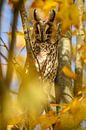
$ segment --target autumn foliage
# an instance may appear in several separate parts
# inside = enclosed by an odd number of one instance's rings
[[[25,128],[31,129],[31,130],[35,128],[45,130],[49,128],[51,128],[54,130],[85,130],[81,124],[82,122],[86,120],[86,85],[83,80],[83,83],[80,90],[77,92],[77,96],[73,95],[71,96],[67,94],[71,99],[71,101],[69,102],[60,101],[58,104],[56,101],[56,97],[53,96],[53,94],[48,97],[49,92],[49,88],[45,87],[50,85],[49,81],[45,82],[40,78],[41,76],[36,67],[36,61],[33,56],[33,53],[29,53],[27,56],[27,50],[25,38],[25,34],[22,26],[21,31],[16,31],[15,29],[15,38],[16,36],[15,42],[16,54],[14,51],[11,62],[8,58],[6,58],[0,51],[0,56],[4,58],[6,61],[7,65],[0,63],[2,67],[0,69],[2,68],[3,73],[4,73],[3,69],[5,68],[5,74],[6,72],[8,67],[8,63],[10,64],[13,70],[12,78],[10,82],[14,81],[15,82],[19,81],[18,82],[18,92],[11,91],[7,86],[8,91],[4,97],[4,114],[8,129],[11,125],[14,129],[18,127],[20,128],[22,125],[22,123]],[[84,34],[82,34],[84,38],[83,43],[80,47],[77,48],[76,45],[71,42],[71,49],[72,53],[71,57],[71,61],[75,66],[75,64],[77,53],[82,53],[81,57],[80,58],[80,62],[83,66],[83,71],[84,69],[85,73],[82,78],[86,80],[86,26],[86,10],[82,12],[82,17],[80,17],[80,11],[77,4],[72,0],[34,0],[31,4],[28,10],[29,14],[27,15],[28,19],[28,23],[30,23],[27,28],[28,28],[30,32],[34,29],[33,28],[32,24],[34,23],[33,16],[33,10],[36,9],[38,10],[40,17],[41,17],[46,20],[50,11],[53,9],[56,12],[55,23],[57,25],[61,24],[61,28],[60,37],[62,38],[66,38],[66,35],[69,30],[71,33],[71,37],[73,38],[78,36],[81,22],[83,25],[84,23]],[[67,66],[65,64],[60,71],[65,77],[72,81],[72,86],[74,90],[74,82],[77,81],[78,74],[73,70],[71,68],[74,68],[74,66],[70,68]],[[8,0],[8,3],[13,11],[15,12],[15,5],[20,1],[18,0]],[[4,33],[6,34],[8,38],[10,43],[11,43],[13,37],[13,33],[12,31]],[[9,57],[9,50],[3,41],[5,40],[0,38],[0,46],[3,46],[7,51]],[[56,27],[54,24],[53,33],[54,34],[56,34]],[[27,5],[29,1],[24,0],[23,3]],[[7,95],[10,95],[10,101]],[[7,83],[5,78],[3,81]],[[55,87],[52,85],[51,83],[51,87]],[[51,97],[52,101],[49,101]],[[1,112],[0,117],[1,118],[2,114]],[[6,87],[7,84],[3,85]],[[2,79],[0,79],[1,81],[2,83]]]

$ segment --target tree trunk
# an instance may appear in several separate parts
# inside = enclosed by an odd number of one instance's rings
[[[7,127],[4,120],[4,109],[3,110],[4,106],[3,103],[4,103],[4,85],[3,85],[4,79],[3,79],[3,75],[2,75],[2,67],[1,67],[1,56],[0,56],[0,130],[6,130],[7,129]],[[1,36],[1,20],[2,18],[1,18],[1,14],[2,14],[2,8],[3,8],[4,0],[0,0],[0,36]],[[1,48],[0,48],[0,52],[1,52]],[[1,42],[1,41],[0,41]],[[1,44],[1,43],[0,43]]]
[[[36,77],[37,79],[38,73],[34,63],[34,56],[32,50],[31,44],[30,41],[29,32],[28,21],[27,12],[26,12],[24,0],[22,0],[22,4],[20,10],[20,14],[22,22],[23,29],[24,33],[24,35],[26,46],[27,57],[26,58],[25,68],[24,68],[26,73],[27,70],[27,72],[28,73],[24,74],[23,80],[22,78],[22,82],[20,86],[19,91],[18,99],[21,103],[21,98],[23,94],[24,96],[25,91],[27,94],[26,90],[27,92],[27,87],[29,83],[29,81],[32,81],[33,83],[32,79],[33,81]],[[24,128],[22,129],[29,130],[30,130],[29,121],[28,123],[28,127],[25,123],[24,126],[23,125]],[[24,113],[28,115],[27,116],[29,115],[26,113]],[[25,87],[26,84],[26,89]],[[24,88],[24,92],[23,90]],[[31,76],[28,76],[29,75]]]
[[[84,2],[83,4],[83,0],[77,0],[76,3],[78,7],[79,11],[79,26],[78,33],[76,39],[76,53],[77,51],[76,55],[75,68],[75,72],[77,76],[77,80],[74,81],[74,94],[76,97],[78,93],[82,88],[82,86],[83,82],[82,84],[83,78],[83,65],[81,60],[82,54],[84,52],[80,51],[79,52],[79,48],[83,45],[85,36],[84,34],[84,32],[85,34],[83,25],[82,20],[83,8]]]
[[[27,56],[30,52],[31,54],[30,47],[30,41],[29,34],[28,21],[27,13],[25,8],[24,1],[25,0],[22,0],[22,4],[20,10],[20,14],[22,22],[23,29],[24,33],[24,36],[26,44]]]
[[[60,34],[59,35],[58,50],[58,64],[59,62],[57,74],[55,81],[56,86],[55,88],[56,98],[56,102],[59,103],[60,103],[60,101],[70,102],[71,101],[72,91],[71,87],[72,85],[72,80],[70,78],[66,77],[62,71],[62,69],[65,65],[66,66],[70,69],[71,69],[71,34],[69,30],[67,33],[68,34],[65,34],[62,38]]]
[[[6,92],[5,87],[3,82],[4,80],[3,80],[2,72],[1,72],[1,67],[0,67],[0,130],[7,130],[7,125],[6,125],[6,121],[5,121],[5,113],[4,113],[4,102],[5,102],[4,97],[5,97],[5,92]],[[1,65],[0,65],[1,66]]]

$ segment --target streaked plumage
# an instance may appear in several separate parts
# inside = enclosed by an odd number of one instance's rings
[[[41,76],[43,80],[47,80],[51,82],[53,82],[56,76],[57,69],[58,65],[58,60],[57,45],[57,41],[54,43],[53,43],[51,38],[53,31],[52,27],[53,29],[53,27],[55,15],[55,11],[53,10],[51,11],[49,19],[46,21],[41,20],[38,16],[36,10],[34,10],[34,19],[35,21],[33,29],[33,33],[34,39],[32,36],[32,49],[35,56],[37,60],[38,65],[37,66],[39,67],[37,67],[41,74]]]

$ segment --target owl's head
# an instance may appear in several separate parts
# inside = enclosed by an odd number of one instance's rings
[[[34,27],[35,37],[37,41],[38,42],[43,43],[41,42],[45,42],[49,40],[50,40],[50,39],[52,32],[52,28],[55,17],[55,11],[53,10],[51,11],[49,16],[48,20],[42,20],[39,16],[36,9],[34,11],[34,18],[35,22]]]

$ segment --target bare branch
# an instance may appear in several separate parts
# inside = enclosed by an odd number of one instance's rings
[[[64,75],[62,71],[62,69],[65,65],[69,68],[71,69],[71,53],[72,55],[71,51],[72,47],[71,42],[71,33],[69,29],[66,33],[66,34],[63,35],[65,36],[61,36],[59,31],[61,30],[61,25],[59,25],[58,32],[58,40],[59,38],[58,47],[58,62],[59,60],[57,75],[55,81],[56,86],[55,88],[56,98],[56,102],[59,103],[63,98],[64,96],[65,102],[69,102],[71,101],[72,93],[72,88],[71,90],[72,86],[72,80]],[[62,94],[64,93],[68,93],[66,95]],[[70,97],[68,96],[70,95]]]
[[[8,61],[7,57],[2,54],[2,52],[0,52],[0,54],[8,63]]]
[[[20,9],[20,13],[22,21],[23,28],[25,41],[26,41],[26,45],[27,55],[32,52],[29,51],[31,51],[30,48],[31,47],[30,44],[29,29],[28,26],[28,22],[27,13],[24,5],[24,1],[22,0],[22,5]]]
[[[0,46],[4,46],[5,47],[7,51],[9,51],[8,46],[7,48],[6,44],[2,38],[0,36],[0,39],[3,44],[4,45],[0,45]]]
[[[12,37],[9,49],[8,59],[8,63],[6,77],[6,83],[9,88],[11,82],[12,76],[13,71],[10,71],[14,68],[13,67],[11,64],[14,54],[15,42],[16,36],[15,31],[16,33],[16,27],[18,19],[18,15],[19,9],[20,6],[22,1],[20,0],[19,1],[19,2],[14,5],[14,11],[13,12],[14,14],[12,22]]]
[[[84,4],[82,0],[76,0],[76,3],[79,10],[79,25],[78,34],[76,38],[76,43],[77,41],[76,46],[76,51],[77,49],[76,54],[76,59],[75,63],[76,61],[75,66],[75,72],[77,75],[77,80],[74,81],[74,92],[75,96],[78,96],[78,92],[82,89],[82,86],[83,82],[82,84],[83,76],[83,65],[81,59],[81,58],[83,54],[83,52],[82,51],[78,51],[78,49],[82,46],[84,42],[85,34],[84,27],[82,21],[83,10]]]

